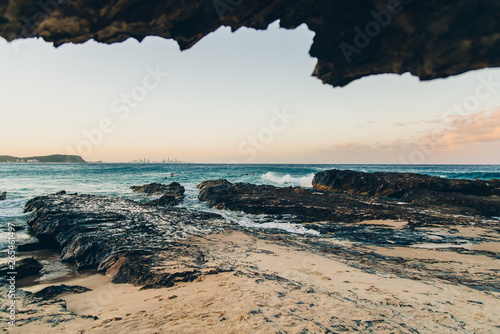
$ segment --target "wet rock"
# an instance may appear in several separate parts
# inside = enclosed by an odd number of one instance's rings
[[[153,205],[171,206],[180,204],[184,198],[185,188],[178,183],[174,182],[168,185],[165,185],[157,183],[153,183],[141,186],[135,186],[129,187],[136,193],[143,193],[149,196],[158,195],[163,196],[157,200],[152,201],[148,204]]]
[[[45,300],[42,296],[36,297],[36,294],[16,288],[15,295],[16,307],[15,322],[16,328],[22,328],[23,326],[38,322],[42,324],[50,323],[52,331],[64,330],[64,328],[58,328],[59,325],[64,324],[77,319],[97,319],[97,317],[85,315],[79,315],[67,310],[65,301],[60,299],[55,300],[53,297]],[[8,296],[11,291],[9,285],[0,281],[0,309],[7,315],[8,309],[12,300]],[[10,327],[5,320],[3,331],[9,331],[6,327]],[[31,332],[28,330],[21,330],[21,332]],[[45,331],[41,330],[40,333]]]
[[[0,192],[0,201],[2,200],[6,200],[6,197],[7,193],[5,192]]]
[[[54,299],[58,296],[64,294],[80,294],[85,292],[92,291],[91,289],[81,286],[70,286],[63,284],[55,286],[49,286],[33,294],[33,298],[38,298],[44,300]]]
[[[143,193],[149,196],[154,195],[159,195],[164,193],[167,189],[167,185],[156,183],[146,184],[148,185],[138,186],[131,186],[130,189],[131,189],[136,193]]]
[[[500,196],[500,180],[493,179],[489,181],[479,180],[470,180],[448,179],[419,174],[409,173],[382,172],[372,173],[359,172],[347,170],[339,170],[333,169],[322,172],[316,174],[313,180],[313,186],[316,190],[335,192],[346,192],[350,194],[374,196],[400,197],[411,189],[426,190],[440,192],[449,192],[480,196]]]
[[[401,196],[401,200],[407,202],[420,205],[449,206],[463,207],[472,209],[479,214],[490,216],[500,216],[500,198],[495,196],[488,197],[486,196],[477,196],[451,192],[439,192],[428,190],[410,189]]]
[[[43,244],[38,241],[32,241],[30,242],[22,243],[18,244],[17,249],[18,252],[28,252],[40,250],[44,249],[44,248]]]
[[[334,169],[315,174],[313,181],[313,187],[319,191],[330,192],[345,192],[352,195],[375,196],[383,196],[397,199],[414,204],[424,205],[453,206],[472,209],[477,213],[490,216],[500,214],[500,180],[494,179],[488,181],[482,180],[469,180],[447,179],[418,174],[408,173],[368,173]]]
[[[201,182],[197,187],[198,189],[202,190],[207,187],[210,187],[221,184],[226,184],[230,185],[232,184],[228,181],[224,179],[220,179],[216,180],[210,180]]]
[[[246,183],[239,183],[233,184],[225,180],[218,180],[214,181],[206,181],[197,187],[201,189],[199,195],[199,200],[207,202],[208,205],[214,208],[235,211],[241,211],[252,214],[297,215],[301,221],[335,220],[336,214],[333,210],[334,202],[326,203],[324,199],[328,197],[321,194],[313,194],[312,192],[299,188],[280,188],[272,186],[260,185],[262,186]]]
[[[397,205],[392,201],[380,199],[375,203],[370,203],[371,199],[363,197],[340,193],[324,193],[298,187],[278,187],[267,185],[257,185],[246,183],[237,183],[233,184],[225,180],[203,182],[200,186],[199,200],[207,202],[209,206],[219,209],[235,211],[241,211],[252,214],[283,215],[294,216],[290,220],[294,222],[356,222],[371,219],[400,219],[412,217],[418,221],[418,216],[403,206]]]
[[[13,267],[8,263],[0,266],[0,276],[4,277],[9,275],[6,273],[12,272],[16,272],[16,279],[19,279],[31,276],[38,275],[40,271],[43,267],[43,265],[35,259],[30,257],[31,258],[25,258],[15,262]]]
[[[204,263],[188,262],[181,270],[178,263],[169,270],[158,272],[154,269],[165,258],[176,258],[182,253],[195,252],[195,249],[187,250],[182,247],[176,249],[177,243],[190,237],[223,231],[230,224],[218,215],[180,208],[171,208],[139,203],[125,199],[100,196],[82,195],[51,195],[35,198],[26,204],[25,211],[33,211],[28,220],[29,231],[41,241],[55,245],[61,253],[61,259],[72,263],[79,269],[96,269],[100,272],[114,276],[116,282],[156,286],[168,285],[178,280],[191,280],[204,271]],[[197,273],[192,275],[183,275],[178,273],[191,271]]]
[[[240,183],[233,184],[227,181],[218,180],[213,182],[203,182],[198,198],[214,208],[235,211],[242,211],[250,214],[267,215],[270,222],[299,223],[305,228],[338,238],[358,243],[374,245],[397,245],[406,246],[418,243],[431,243],[442,244],[460,242],[479,242],[483,239],[452,236],[442,237],[438,240],[431,239],[420,229],[428,227],[455,227],[459,225],[467,225],[472,222],[478,226],[487,226],[493,223],[490,219],[486,219],[475,211],[444,204],[438,207],[431,205],[403,203],[386,198],[376,198],[368,196],[354,195],[342,192],[323,192],[295,187],[288,188]],[[380,221],[400,222],[401,227],[385,227],[379,223],[368,223]]]
[[[151,201],[147,203],[148,205],[157,206],[173,206],[177,205],[181,203],[181,200],[177,197],[169,195],[163,195],[163,196],[156,200]]]

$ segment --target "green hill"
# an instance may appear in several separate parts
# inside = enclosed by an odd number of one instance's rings
[[[19,158],[18,157],[8,156],[0,156],[0,162],[10,162],[19,160]]]
[[[63,155],[55,154],[57,155],[41,156],[26,157],[20,158],[22,157],[6,156],[0,156],[0,163],[9,163],[7,162],[16,163],[58,163],[87,163],[82,157],[74,155]]]

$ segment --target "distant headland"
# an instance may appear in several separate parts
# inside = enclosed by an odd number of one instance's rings
[[[56,154],[54,155],[43,156],[23,157],[24,158],[19,157],[0,155],[0,163],[87,163],[82,157],[75,155],[64,155]]]

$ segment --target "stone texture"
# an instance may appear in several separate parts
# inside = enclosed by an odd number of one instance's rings
[[[324,82],[336,86],[343,86],[356,79],[373,74],[410,72],[423,80],[442,78],[480,68],[500,66],[500,0],[481,0],[473,1],[461,0],[421,1],[401,0],[400,6],[390,7],[392,1],[376,0],[307,1],[303,0],[254,0],[232,1],[225,0],[149,1],[74,1],[2,0],[0,4],[0,35],[10,41],[18,38],[41,37],[57,46],[66,43],[82,43],[91,39],[105,43],[117,43],[131,37],[140,40],[149,35],[175,39],[183,50],[192,46],[205,36],[223,26],[230,26],[234,31],[241,27],[264,29],[278,19],[282,28],[293,29],[304,23],[316,34],[309,54],[319,61],[313,74]],[[345,52],[348,43],[350,52]]]
[[[368,173],[334,169],[315,174],[313,181],[313,187],[319,191],[334,192],[345,192],[352,195],[375,196],[384,196],[402,200],[414,204],[425,205],[459,207],[471,209],[483,215],[500,215],[500,179],[493,179],[488,181],[482,180],[469,180],[447,179],[418,174],[408,173]]]
[[[68,310],[66,306],[67,302],[61,299],[56,299],[58,291],[66,293],[82,293],[87,288],[74,286],[67,286],[63,288],[55,286],[51,286],[43,289],[43,293],[39,292],[35,293],[16,288],[15,297],[16,304],[15,327],[13,327],[6,322],[12,320],[8,315],[12,299],[7,296],[11,293],[10,286],[4,282],[0,282],[0,309],[2,312],[2,322],[0,326],[4,332],[16,332],[16,328],[21,333],[46,333],[60,330],[64,331],[64,324],[77,319],[85,319],[98,320],[95,316],[78,315]],[[50,330],[45,331],[39,327],[33,330],[27,330],[23,327],[34,322],[41,324],[50,324]],[[49,295],[44,295],[49,292]],[[61,327],[57,328],[60,324]]]
[[[181,196],[184,194],[185,190],[186,189],[179,184],[180,183],[174,182],[168,185],[166,185],[157,183],[153,183],[141,186],[131,186],[130,188],[136,193],[143,193],[149,196],[156,195],[160,195],[169,194]]]
[[[219,267],[213,268],[190,260],[183,263],[183,267],[177,263],[172,267],[164,266],[160,273],[154,269],[161,263],[180,256],[184,253],[196,253],[196,249],[189,249],[179,246],[179,242],[193,236],[200,236],[219,232],[229,224],[218,215],[180,208],[169,208],[149,203],[139,203],[125,199],[100,196],[67,194],[65,195],[52,195],[34,198],[26,204],[25,212],[33,211],[28,220],[29,230],[32,235],[38,238],[44,247],[58,249],[61,253],[61,259],[74,264],[77,269],[94,269],[112,276],[115,283],[131,283],[146,287],[170,286],[179,281],[190,281],[202,275],[225,270]],[[199,258],[196,254],[189,259]]]
[[[62,285],[49,286],[33,294],[33,297],[46,301],[49,300],[54,300],[58,296],[62,294],[79,294],[84,293],[88,291],[92,291],[92,290],[82,286],[69,286],[64,284],[60,284]]]
[[[498,225],[498,221],[478,212],[480,208],[461,207],[454,202],[428,200],[423,203],[403,203],[393,199],[361,195],[349,194],[345,192],[323,192],[295,187],[277,187],[266,185],[256,185],[245,183],[231,183],[225,180],[202,182],[199,198],[213,208],[268,216],[263,222],[293,223],[318,232],[322,235],[333,235],[337,238],[363,244],[378,245],[406,246],[418,243],[445,244],[475,243],[484,242],[481,238],[477,239],[454,235],[436,238],[431,237],[420,230],[431,227],[451,229],[471,224],[488,228]],[[402,228],[389,228],[372,223],[378,221],[401,222]],[[488,198],[478,203],[489,205]]]
[[[167,185],[157,183],[153,183],[141,186],[135,186],[129,187],[136,193],[143,193],[149,196],[157,195],[162,196],[158,199],[150,202],[149,204],[153,205],[172,206],[180,204],[184,198],[185,188],[177,182],[172,183]]]
[[[16,279],[19,279],[31,276],[37,275],[43,267],[41,263],[35,259],[31,257],[22,259],[16,261],[14,267],[10,267],[9,263],[4,264],[0,266],[0,276],[7,277],[7,272],[16,272]]]

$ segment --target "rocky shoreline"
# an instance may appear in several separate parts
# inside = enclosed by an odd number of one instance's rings
[[[385,197],[396,199],[416,205],[430,205],[442,208],[450,207],[462,212],[491,216],[500,216],[500,179],[484,180],[468,180],[446,179],[424,175],[409,173],[370,173],[336,170],[328,170],[315,175],[312,186],[319,191],[332,192],[344,192],[354,195]]]
[[[148,287],[169,286],[175,281],[192,280],[208,272],[216,272],[223,269],[199,266],[186,262],[185,269],[182,273],[178,270],[173,274],[167,270],[159,271],[153,270],[165,259],[176,256],[177,252],[183,252],[178,247],[178,242],[196,236],[221,232],[228,227],[228,223],[218,215],[163,205],[156,200],[146,203],[139,203],[125,199],[100,196],[61,193],[33,199],[26,204],[25,212],[33,212],[28,220],[29,230],[31,234],[39,239],[41,248],[57,249],[61,254],[61,259],[74,264],[78,270],[94,269],[103,274],[113,274],[113,283],[132,283]]]
[[[452,330],[493,332],[498,329],[492,311],[500,306],[500,281],[498,277],[500,258],[500,221],[492,217],[499,204],[499,180],[483,181],[446,180],[413,174],[385,173],[370,174],[332,170],[317,174],[313,181],[314,189],[234,183],[224,180],[205,181],[199,185],[199,199],[212,208],[269,216],[274,219],[300,225],[317,233],[313,235],[292,234],[280,230],[247,228],[225,219],[221,215],[176,207],[183,200],[184,188],[178,183],[167,185],[153,184],[136,187],[132,190],[161,197],[142,203],[113,197],[60,193],[31,199],[26,205],[25,212],[31,212],[28,222],[30,234],[39,239],[38,243],[20,246],[27,250],[50,248],[60,252],[62,261],[72,263],[78,270],[93,269],[109,278],[109,284],[124,284],[124,289],[131,284],[141,291],[161,291],[169,294],[191,286],[194,290],[221,280],[239,287],[229,291],[233,294],[245,293],[245,297],[228,296],[228,289],[215,286],[210,287],[220,298],[233,301],[231,305],[205,301],[208,292],[197,297],[186,292],[184,303],[192,306],[203,300],[208,310],[226,313],[223,319],[209,324],[202,318],[169,323],[156,317],[152,324],[166,332],[207,326],[227,332],[250,329],[252,321],[261,320],[266,332],[308,332],[322,333],[343,331],[412,332]],[[20,293],[23,313],[39,312],[39,317],[21,317],[19,329],[39,325],[48,304],[60,309],[59,294],[73,300],[96,292],[86,291],[84,287],[55,288],[38,300],[28,293]],[[118,333],[128,327],[119,323],[111,325],[106,317],[110,304],[95,314],[65,310],[59,318],[52,310],[49,317],[56,329],[70,324]],[[157,303],[169,303],[189,313],[180,300],[160,298]],[[338,307],[349,307],[343,317],[334,312]],[[283,300],[294,301],[295,308],[284,307]],[[128,307],[115,305],[115,309],[134,313]],[[266,294],[272,301],[256,299],[259,294]],[[437,195],[444,200],[420,200]],[[324,312],[332,312],[331,317],[323,317]],[[450,301],[442,305],[439,298]],[[357,291],[368,284],[368,290]],[[310,300],[309,307],[301,300]],[[135,329],[142,327],[137,321]]]
[[[479,207],[464,207],[454,203],[431,201],[424,203],[401,202],[402,198],[382,196],[396,193],[387,191],[381,193],[379,189],[387,188],[387,183],[372,186],[375,190],[367,194],[367,190],[361,191],[353,186],[351,192],[333,191],[318,183],[325,172],[317,174],[313,182],[314,190],[297,187],[280,188],[272,186],[241,183],[233,184],[226,180],[205,181],[199,185],[199,199],[206,202],[211,207],[224,210],[241,211],[251,214],[263,214],[272,215],[278,219],[284,218],[293,223],[301,223],[305,227],[318,231],[321,235],[332,234],[345,240],[376,245],[410,245],[425,242],[447,244],[465,242],[479,243],[485,240],[450,235],[440,238],[427,236],[419,230],[429,228],[453,228],[472,225],[480,227],[497,229],[500,222],[491,216],[489,211],[480,210]],[[372,226],[368,224],[358,225],[361,221],[390,221],[403,222],[403,228],[389,230]],[[500,198],[493,196],[483,198],[487,204],[493,203],[492,207],[500,209]],[[405,187],[397,184],[400,193],[406,194],[415,190],[413,185]],[[497,181],[492,193],[496,194],[499,190]],[[344,175],[350,176],[357,172],[346,171]],[[365,173],[359,173],[362,181]],[[456,196],[456,192],[450,192],[451,196]],[[360,183],[367,189],[365,182]]]

